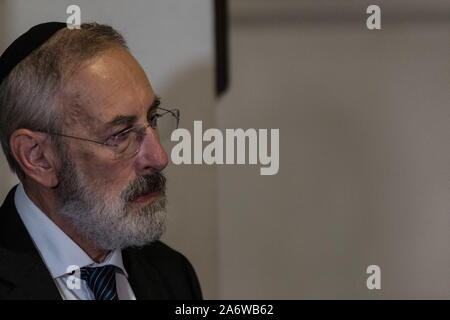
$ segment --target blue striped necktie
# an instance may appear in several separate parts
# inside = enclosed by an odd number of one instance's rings
[[[111,265],[106,265],[101,267],[84,267],[80,269],[81,273],[81,279],[85,280],[93,293],[96,300],[118,300],[117,290],[116,289],[115,266]]]

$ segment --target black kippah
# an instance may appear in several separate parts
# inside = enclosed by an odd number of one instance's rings
[[[34,26],[14,41],[4,52],[0,58],[0,85],[17,64],[18,64],[24,59],[33,51],[42,45],[53,35],[62,28],[66,27],[66,23],[56,22],[49,22]]]

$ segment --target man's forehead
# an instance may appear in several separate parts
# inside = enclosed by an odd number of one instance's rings
[[[119,114],[139,115],[148,109],[156,97],[146,76],[144,71],[133,57],[124,50],[109,50],[92,61],[81,67],[69,85],[70,96],[76,96],[77,101],[76,103],[85,115],[79,120],[84,122],[90,120],[91,125],[98,126],[108,122]]]

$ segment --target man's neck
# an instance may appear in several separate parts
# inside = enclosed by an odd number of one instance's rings
[[[70,221],[70,219],[60,214],[61,203],[58,194],[54,189],[42,187],[34,182],[26,180],[22,182],[26,194],[35,205],[54,223],[84,251],[91,259],[97,263],[103,262],[109,253],[111,251],[100,248],[94,243],[81,234]]]

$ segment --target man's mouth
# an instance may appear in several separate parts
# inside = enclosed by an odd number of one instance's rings
[[[156,191],[157,192],[150,192],[146,194],[143,194],[137,197],[135,197],[132,201],[132,203],[142,203],[152,201],[156,199],[161,196],[161,193]]]
[[[137,178],[123,193],[122,197],[130,204],[140,204],[149,202],[165,196],[165,183],[166,181],[165,176],[158,172],[153,174],[149,176],[142,176]]]

